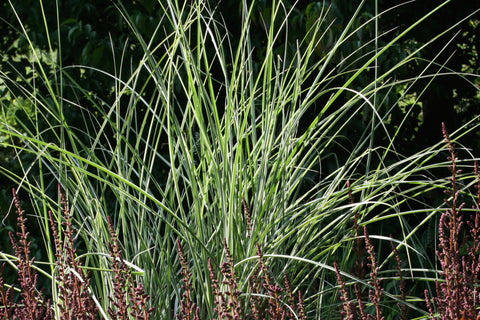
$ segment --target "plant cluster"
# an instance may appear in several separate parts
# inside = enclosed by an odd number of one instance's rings
[[[449,169],[451,173],[450,181],[451,187],[444,192],[450,197],[445,199],[448,209],[441,215],[439,225],[439,249],[437,254],[441,269],[440,275],[442,279],[436,281],[436,292],[437,296],[433,298],[437,313],[435,313],[428,291],[424,291],[431,319],[439,318],[443,320],[456,319],[480,319],[480,235],[480,177],[477,163],[475,163],[476,190],[476,197],[473,209],[470,213],[464,210],[465,202],[460,203],[461,192],[457,178],[461,171],[458,167],[458,158],[454,146],[444,125],[442,126],[443,132],[449,153],[448,159],[451,163]]]
[[[305,307],[301,291],[298,289],[298,299],[295,298],[289,278],[286,274],[284,288],[272,278],[260,247],[257,243],[258,268],[253,271],[248,280],[248,292],[242,292],[239,287],[238,278],[235,272],[233,259],[225,239],[223,241],[226,260],[221,264],[220,269],[223,279],[219,280],[211,259],[208,259],[209,274],[216,307],[213,310],[219,319],[253,319],[257,320],[268,319],[274,320],[293,319],[306,319]],[[190,280],[191,274],[188,270],[188,263],[181,242],[177,240],[178,250],[182,267],[183,287],[184,292],[180,312],[176,318],[180,320],[200,320],[199,306],[191,300],[193,290]]]
[[[348,288],[337,261],[334,262],[334,265],[337,281],[340,287],[340,299],[342,302],[342,308],[341,312],[342,319],[357,320],[357,319],[364,320],[374,319],[377,320],[384,320],[385,318],[381,302],[385,290],[382,284],[382,280],[379,275],[380,268],[376,256],[375,249],[368,234],[367,228],[364,226],[364,245],[368,254],[367,258],[369,263],[365,264],[370,268],[370,279],[367,283],[369,287],[368,298],[369,302],[374,308],[373,314],[367,313],[367,302],[364,296],[360,281],[353,284],[354,299],[352,299]],[[397,305],[399,310],[399,316],[401,320],[406,320],[407,316],[405,283],[401,269],[402,261],[398,252],[393,243],[391,243],[393,252],[396,258],[397,266],[397,271],[396,276],[398,276],[400,283],[400,294]],[[353,275],[357,276],[364,273],[363,269],[354,269]],[[359,265],[357,260],[355,266]]]
[[[340,288],[340,299],[342,302],[342,309],[340,313],[343,319],[355,320],[359,319],[364,320],[374,319],[379,320],[384,320],[383,311],[381,304],[384,289],[382,285],[382,281],[379,275],[380,265],[377,260],[377,256],[366,226],[363,227],[363,233],[364,241],[362,244],[361,232],[361,228],[358,222],[359,217],[357,211],[354,211],[353,218],[353,225],[355,248],[354,246],[355,260],[352,275],[357,279],[364,280],[366,272],[366,267],[370,267],[370,279],[367,283],[369,287],[368,300],[374,308],[374,316],[366,311],[367,302],[364,296],[364,291],[359,281],[353,284],[354,299],[351,299],[351,294],[337,261],[334,261],[334,265],[337,282]],[[405,282],[403,278],[401,269],[402,261],[396,248],[391,241],[391,246],[397,262],[397,275],[400,281],[400,296],[397,305],[400,311],[400,319],[404,320],[407,319],[407,309],[405,303],[406,299]],[[349,180],[347,186],[349,190],[349,198],[350,204],[354,204],[354,199]],[[365,260],[365,248],[367,253],[367,257]]]
[[[177,313],[180,319],[243,318],[289,318],[290,307],[298,318],[339,319],[339,287],[332,262],[337,258],[351,306],[343,316],[393,318],[390,303],[400,301],[400,313],[426,317],[423,284],[434,281],[441,267],[434,253],[437,212],[443,204],[441,193],[446,182],[435,173],[447,164],[435,157],[443,147],[442,141],[428,146],[413,142],[424,139],[432,120],[431,87],[438,91],[440,79],[458,78],[469,90],[478,94],[478,72],[449,67],[450,45],[456,42],[448,35],[480,11],[474,8],[459,19],[449,19],[449,26],[422,42],[411,35],[436,21],[451,0],[425,4],[429,8],[400,28],[381,28],[398,10],[378,1],[314,1],[306,7],[290,6],[291,1],[234,1],[229,14],[236,11],[240,20],[223,20],[219,8],[232,1],[178,0],[115,1],[110,4],[92,4],[95,15],[80,14],[83,0],[69,6],[58,0],[47,3],[32,1],[5,1],[2,24],[11,24],[4,46],[11,49],[2,56],[0,82],[4,116],[0,116],[0,143],[8,162],[0,160],[0,176],[29,191],[49,258],[24,253],[27,241],[17,250],[26,262],[17,266],[18,259],[0,254],[21,272],[40,266],[31,256],[50,261],[52,299],[39,297],[41,284],[32,274],[25,273],[27,289],[15,285],[16,291],[39,295],[30,302],[4,285],[5,309],[11,315],[29,304],[41,308],[38,314],[54,311],[56,317],[84,309],[87,316],[99,313],[103,318],[148,317],[147,310],[136,312],[147,300],[140,285],[138,300],[132,298],[130,284],[114,285],[123,276],[129,283],[131,264],[123,260],[106,221],[113,212],[124,257],[134,257],[145,278],[144,289],[159,319],[170,319]],[[73,252],[73,236],[64,213],[48,218],[47,209],[57,205],[54,177],[75,200],[75,218],[82,222],[77,234],[83,240],[79,252]],[[397,250],[409,250],[403,270],[415,286],[406,293],[398,290],[392,300],[391,289],[402,276],[394,265],[394,253],[384,260],[383,233],[398,241]],[[478,134],[478,118],[458,129],[455,139]],[[292,279],[284,283],[273,271],[280,260]],[[179,259],[174,240],[178,234],[190,256]],[[348,205],[347,180],[354,180],[355,204]],[[434,317],[443,312],[440,301],[430,299]],[[80,55],[90,61],[72,59],[78,47],[86,48]],[[350,229],[352,212],[359,212],[354,230]],[[466,217],[458,235],[462,239],[468,225]],[[120,27],[109,37],[109,21]],[[443,251],[449,244],[449,233],[445,231]],[[415,3],[406,1],[404,8],[419,8]],[[248,260],[258,262],[256,274]],[[35,2],[42,7],[37,10],[27,4]],[[428,48],[433,48],[434,55],[423,55]],[[100,31],[96,14],[102,15]],[[66,302],[72,292],[76,301]],[[266,254],[255,248],[259,242]],[[445,217],[446,231],[451,219]],[[88,259],[78,259],[82,251]],[[91,26],[83,17],[92,18]],[[425,244],[426,233],[432,240]],[[474,242],[469,234],[468,246]]]
[[[480,304],[479,300],[480,276],[480,177],[477,162],[474,167],[476,180],[476,187],[475,203],[471,214],[464,213],[465,202],[460,203],[461,191],[457,179],[461,171],[458,167],[458,158],[455,147],[443,123],[442,129],[449,154],[447,158],[451,163],[449,170],[452,175],[449,179],[451,187],[444,192],[450,197],[444,200],[447,206],[446,211],[441,215],[439,223],[439,249],[437,253],[441,269],[439,274],[441,278],[435,281],[436,287],[436,296],[431,298],[428,289],[424,290],[427,306],[431,319],[453,320],[480,319]],[[352,274],[359,279],[363,279],[365,263],[363,258],[363,253],[366,249],[369,262],[367,265],[371,270],[368,284],[370,288],[368,298],[375,311],[371,314],[366,312],[366,301],[363,296],[359,282],[353,284],[355,299],[351,298],[348,288],[337,261],[334,262],[337,280],[340,288],[340,298],[343,308],[341,312],[342,318],[351,320],[356,319],[366,320],[370,319],[383,320],[381,301],[384,290],[379,274],[379,265],[374,248],[368,234],[367,227],[364,226],[364,242],[363,247],[359,236],[358,214],[354,213],[353,222],[356,259]],[[392,242],[392,249],[397,261],[397,275],[400,282],[400,294],[398,306],[400,310],[400,319],[407,319],[405,281],[403,277],[401,268],[402,262],[397,250]],[[350,191],[350,202],[353,203],[353,197]]]
[[[60,190],[63,217],[61,222],[62,228],[62,235],[57,220],[53,218],[53,213],[49,210],[49,219],[55,245],[56,269],[56,279],[58,294],[58,301],[57,306],[62,319],[74,319],[76,318],[88,320],[95,319],[98,309],[91,295],[90,288],[90,278],[89,273],[84,272],[81,262],[77,257],[77,251],[75,247],[75,238],[72,223],[72,219],[65,193]]]
[[[462,191],[459,187],[457,179],[460,172],[455,148],[444,125],[443,132],[449,154],[448,159],[451,163],[449,180],[452,186],[444,192],[451,197],[445,200],[448,209],[440,216],[439,229],[439,249],[437,253],[441,269],[439,275],[442,279],[436,280],[436,297],[430,298],[429,291],[425,290],[426,303],[431,319],[453,320],[480,319],[479,299],[480,273],[480,176],[476,162],[474,167],[477,184],[474,205],[470,214],[462,212],[466,203],[459,204]],[[212,290],[215,301],[214,313],[218,315],[218,319],[306,319],[305,308],[300,290],[298,290],[298,303],[295,302],[290,282],[286,275],[284,288],[274,281],[264,260],[262,251],[257,243],[259,267],[249,276],[249,292],[243,292],[239,289],[238,278],[235,272],[233,259],[225,238],[223,243],[226,260],[219,267],[224,280],[218,280],[216,271],[210,258],[208,262]],[[351,320],[386,320],[384,300],[385,291],[380,273],[381,266],[366,226],[360,227],[358,213],[354,210],[353,221],[355,262],[350,277],[353,281],[348,285],[338,262],[333,262],[342,304],[341,318]],[[184,284],[182,288],[184,292],[180,310],[177,319],[182,320],[192,319],[200,320],[200,307],[192,301],[193,291],[187,258],[179,240],[177,240]],[[402,270],[402,260],[396,246],[391,242],[392,253],[395,257],[396,267],[396,278],[399,283],[399,293],[396,297],[399,319],[406,320],[408,315],[406,282]],[[355,202],[348,182],[350,205]],[[243,208],[251,214],[243,198]],[[370,269],[369,278],[365,279],[367,267]],[[367,286],[368,294],[364,291]]]
[[[21,206],[15,190],[13,190],[14,204],[16,209],[17,219],[17,223],[19,230],[15,236],[11,231],[9,234],[14,251],[17,258],[18,278],[21,299],[18,304],[13,302],[14,294],[14,287],[10,286],[4,293],[4,278],[0,275],[1,292],[3,308],[0,308],[0,315],[2,319],[20,319],[24,320],[49,319],[53,319],[54,311],[50,308],[51,302],[47,300],[42,292],[37,290],[38,274],[34,268],[35,257],[31,257],[30,250],[31,243],[28,239],[29,234],[26,228],[27,219],[24,211]],[[2,272],[5,267],[5,263],[2,264]]]
[[[13,189],[14,204],[16,209],[18,231],[16,235],[9,233],[17,262],[15,267],[18,271],[18,278],[19,288],[5,284],[2,274],[5,267],[4,262],[0,271],[0,295],[2,306],[0,310],[0,319],[34,320],[39,319],[85,320],[92,319],[107,318],[94,294],[90,281],[90,275],[85,269],[77,255],[75,244],[75,238],[70,210],[65,192],[59,186],[62,208],[62,217],[55,219],[53,213],[49,212],[50,225],[52,230],[56,260],[55,265],[52,269],[53,298],[47,298],[42,290],[38,290],[38,268],[35,264],[35,258],[31,257],[30,250],[31,243],[28,239],[29,234],[26,227],[27,219],[17,194]],[[130,269],[123,258],[117,235],[112,223],[109,219],[109,230],[111,241],[109,246],[112,263],[114,297],[109,297],[111,304],[107,311],[111,319],[128,319],[145,320],[149,319],[153,309],[147,307],[149,296],[145,294],[142,283],[136,285]],[[19,297],[15,297],[15,291],[19,291]]]

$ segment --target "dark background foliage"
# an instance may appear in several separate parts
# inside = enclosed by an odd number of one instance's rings
[[[169,23],[163,19],[163,1],[151,0],[121,2],[105,0],[75,0],[59,1],[58,5],[53,1],[43,2],[27,0],[13,2],[15,14],[7,1],[2,3],[0,31],[2,38],[0,45],[2,56],[0,66],[5,75],[21,74],[24,78],[15,77],[17,82],[31,84],[39,74],[32,71],[29,45],[22,33],[17,14],[36,47],[47,52],[49,41],[53,44],[57,61],[63,66],[79,65],[91,67],[66,69],[72,79],[88,92],[107,101],[113,94],[113,79],[93,69],[98,68],[109,73],[122,73],[122,78],[128,79],[132,62],[140,60],[143,50],[117,7],[122,6],[135,23],[135,27],[145,40],[159,41],[168,33]],[[440,76],[431,83],[431,77],[416,83],[413,91],[417,94],[415,112],[411,113],[411,120],[406,126],[401,141],[405,142],[405,146],[398,145],[398,150],[403,153],[413,153],[412,144],[421,148],[440,138],[440,122],[446,122],[451,131],[480,112],[478,91],[456,76]],[[451,70],[478,73],[479,67],[477,51],[479,35],[479,16],[468,18],[458,27],[448,31],[439,40],[428,46],[418,54],[419,59],[405,66],[395,77],[406,78],[418,75],[433,59],[438,65],[431,65],[426,73],[431,73],[439,69],[439,65]],[[324,17],[326,26],[332,24],[325,41],[321,42],[312,61],[320,59],[330,48],[333,39],[337,38],[356,9],[357,3],[344,0],[327,1],[299,1],[288,17],[288,34],[285,42],[277,48],[278,52],[296,52],[296,39],[302,39],[314,21],[331,5],[331,11]],[[419,27],[415,28],[392,50],[378,61],[380,70],[387,70],[408,53],[420,47],[479,7],[474,1],[452,1]],[[379,21],[379,34],[386,34],[378,39],[380,47],[386,43],[411,24],[438,5],[439,1],[430,0],[403,4],[399,1],[380,1],[378,12],[398,6],[382,15]],[[269,26],[271,6],[270,1],[256,1],[253,5],[254,18],[251,30],[254,54],[258,62],[262,61],[266,40],[266,30]],[[215,8],[219,18],[224,20],[234,45],[240,34],[242,9],[241,1],[210,1],[211,8]],[[338,59],[374,38],[374,24],[370,23],[353,37],[339,50]],[[15,101],[3,84],[0,88],[0,101],[6,114],[15,112]],[[355,26],[359,25],[375,15],[374,1],[367,1]],[[408,108],[398,106],[393,114],[391,122],[386,124],[394,129]],[[353,86],[361,88],[372,80],[363,75]],[[403,89],[398,88],[390,93],[392,104]],[[470,147],[480,148],[474,136],[470,136]],[[293,1],[285,1],[285,13],[291,9]],[[66,84],[63,94],[68,98],[75,93],[69,92]],[[73,109],[69,116],[80,120],[80,116]],[[48,74],[53,78],[58,71],[52,67]],[[368,46],[359,51],[358,55],[373,48]],[[123,70],[119,70],[120,61],[124,61]],[[332,69],[339,61],[331,61]],[[16,86],[7,83],[10,90]],[[278,18],[274,23],[284,23]],[[47,90],[41,87],[37,90]]]

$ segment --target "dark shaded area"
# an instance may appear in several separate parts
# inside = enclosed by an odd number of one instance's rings
[[[414,41],[420,45],[429,42],[436,36],[447,30],[440,39],[425,47],[419,55],[425,59],[425,63],[411,64],[405,69],[405,77],[412,77],[419,74],[426,68],[430,61],[434,61],[434,65],[429,66],[426,74],[433,74],[438,71],[442,72],[455,71],[479,74],[480,68],[478,53],[480,42],[480,28],[479,23],[480,13],[470,14],[479,9],[480,5],[475,1],[452,1],[440,9],[425,22],[411,31],[403,42]],[[415,91],[421,94],[423,122],[418,128],[418,133],[413,141],[415,147],[419,150],[442,138],[441,129],[441,122],[445,123],[451,132],[468,122],[480,114],[480,100],[478,96],[478,79],[475,86],[467,84],[465,80],[457,75],[442,75],[435,79],[428,78],[415,84]],[[404,29],[433,10],[442,1],[431,0],[427,1],[417,1],[400,6],[381,19],[382,28],[386,30],[393,28]],[[468,146],[474,148],[476,155],[480,151],[479,134],[474,132],[464,138],[463,142]],[[403,2],[403,1],[381,1],[381,11]],[[451,28],[456,22],[464,20],[459,26]],[[469,81],[476,81],[470,77]]]

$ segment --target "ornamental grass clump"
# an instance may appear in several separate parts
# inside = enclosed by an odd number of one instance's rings
[[[122,296],[113,284],[117,273],[101,271],[110,268],[108,216],[114,216],[123,259],[134,259],[145,279],[145,292],[156,309],[156,319],[172,319],[176,313],[182,319],[236,316],[272,319],[291,310],[274,298],[279,295],[300,317],[331,319],[338,317],[338,298],[332,263],[336,257],[342,269],[349,270],[352,251],[338,249],[345,243],[355,249],[350,227],[352,211],[359,212],[358,225],[368,226],[374,242],[382,231],[374,227],[395,224],[394,236],[399,251],[408,253],[408,268],[420,284],[431,279],[434,262],[423,242],[423,231],[434,219],[438,209],[428,196],[444,185],[428,172],[444,166],[431,160],[444,146],[440,142],[422,150],[410,150],[420,133],[409,129],[412,121],[423,122],[422,106],[427,89],[422,82],[435,87],[437,79],[453,74],[441,58],[422,57],[423,49],[446,41],[444,32],[422,44],[410,45],[410,32],[428,23],[449,1],[433,6],[425,15],[389,32],[380,32],[375,26],[388,20],[390,9],[366,16],[368,1],[359,1],[344,16],[339,32],[333,30],[336,11],[327,2],[311,2],[317,9],[306,29],[300,29],[295,21],[301,11],[288,4],[293,1],[273,1],[271,9],[259,15],[259,1],[237,1],[241,19],[235,26],[223,20],[213,1],[148,1],[156,14],[139,20],[135,12],[144,11],[142,3],[121,0],[112,2],[111,12],[121,24],[126,37],[112,38],[111,69],[72,63],[61,46],[68,46],[66,29],[73,19],[64,17],[60,4],[40,13],[35,25],[24,24],[25,13],[15,9],[19,1],[6,1],[17,20],[13,26],[28,45],[20,59],[27,62],[24,75],[11,58],[4,62],[12,68],[0,72],[1,89],[18,111],[12,115],[15,121],[0,118],[1,147],[11,152],[11,162],[0,163],[0,174],[29,191],[45,244],[54,243],[47,210],[57,205],[52,176],[67,190],[75,220],[82,221],[77,236],[83,239],[81,253],[85,252],[84,268],[90,270],[92,297],[98,297],[98,311],[104,318],[125,316],[127,310],[119,310],[109,299]],[[260,267],[253,271],[251,261],[257,261],[257,243],[261,243],[270,276]],[[424,312],[423,289],[409,293],[409,301],[420,299],[421,308],[407,306],[418,314]],[[358,197],[356,205],[344,205],[348,200],[346,180],[354,180],[353,190]],[[173,259],[178,255],[175,240],[180,237],[190,260]],[[358,260],[365,265],[358,290],[368,287],[367,260]],[[477,122],[462,126],[457,135],[478,131]],[[276,270],[289,270],[290,286],[277,277]],[[101,91],[81,85],[92,81],[105,82]],[[61,290],[57,290],[51,305],[58,315]],[[53,284],[58,273],[53,252],[50,256]],[[464,71],[458,75],[476,91],[476,85]],[[225,238],[235,265],[225,259]],[[39,46],[37,31],[46,37],[47,45]],[[418,75],[403,74],[415,63]],[[218,280],[218,292],[212,293],[213,274]],[[362,228],[354,238],[364,247]],[[368,292],[359,291],[362,301],[368,301]],[[126,268],[118,257],[115,269]],[[390,284],[381,268],[384,287]],[[451,28],[458,27],[462,21],[452,21]],[[367,256],[367,250],[359,248],[357,253]],[[389,303],[386,291],[382,303]],[[329,39],[331,47],[322,46]]]
[[[123,258],[118,239],[111,220],[109,220],[109,231],[111,238],[109,246],[112,264],[114,296],[109,297],[110,305],[107,309],[108,315],[103,311],[91,285],[90,273],[86,272],[81,260],[78,256],[75,244],[75,234],[67,198],[63,188],[59,187],[61,202],[61,217],[55,218],[53,213],[49,211],[49,220],[52,232],[55,251],[55,262],[50,276],[52,285],[52,298],[46,298],[43,290],[39,290],[39,269],[30,253],[31,242],[28,238],[29,234],[26,227],[27,220],[15,190],[13,190],[14,203],[16,210],[18,231],[15,235],[10,232],[10,237],[15,256],[9,262],[18,270],[18,287],[6,284],[3,275],[6,264],[4,262],[0,270],[0,297],[2,305],[0,309],[0,319],[34,320],[39,319],[45,320],[54,319],[70,320],[107,319],[124,320],[128,319],[143,320],[149,320],[154,309],[148,307],[149,296],[145,294],[142,283],[136,285],[129,267]],[[19,291],[19,296],[15,297],[15,291]]]

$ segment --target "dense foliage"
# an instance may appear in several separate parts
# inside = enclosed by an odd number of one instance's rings
[[[74,225],[78,256],[84,258],[81,268],[91,270],[91,281],[87,287],[103,316],[113,318],[118,274],[135,268],[134,278],[143,282],[156,318],[169,319],[181,314],[185,318],[239,317],[240,312],[261,318],[260,309],[270,307],[272,318],[281,318],[290,305],[290,317],[340,319],[343,298],[344,316],[350,317],[348,291],[355,286],[360,318],[429,317],[447,317],[453,307],[442,302],[456,293],[433,281],[440,277],[453,281],[444,273],[452,264],[459,268],[459,260],[444,261],[458,232],[449,244],[446,230],[461,212],[452,206],[463,201],[476,207],[462,212],[478,212],[477,194],[471,189],[474,161],[480,153],[478,34],[480,29],[479,5],[452,0],[397,3],[341,0],[301,2],[283,1],[184,1],[164,0],[114,1],[8,1],[1,3],[0,84],[0,177],[6,190],[15,185],[26,209],[34,215],[27,227],[34,232],[29,248],[38,259],[26,259],[28,266],[18,265],[14,248],[1,247],[1,258],[14,270],[40,269],[47,277],[37,286],[46,288],[54,307],[63,305],[61,273],[68,273],[59,261],[57,243],[62,234],[71,239]],[[57,183],[63,186],[71,202],[71,224],[60,214],[53,216],[47,212],[62,212],[57,196]],[[111,266],[111,237],[118,238],[126,264]],[[16,216],[5,216],[2,237],[14,228]],[[1,193],[1,210],[8,209],[10,198],[7,191]],[[451,184],[445,173],[448,166],[454,166]],[[425,303],[424,288],[433,299],[433,304]],[[445,162],[445,137],[451,159]],[[477,222],[470,221],[471,230],[478,230]],[[407,295],[402,281],[410,281]],[[6,278],[4,283],[14,283],[16,277]],[[289,287],[280,294],[279,283]],[[443,190],[450,190],[445,205]],[[287,286],[282,274],[290,274]],[[478,249],[469,254],[475,260]]]

